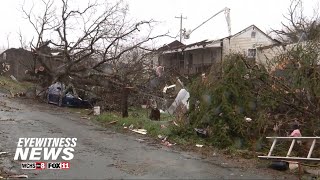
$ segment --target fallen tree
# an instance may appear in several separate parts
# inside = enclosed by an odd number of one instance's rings
[[[298,123],[304,136],[320,136],[320,129],[319,125],[320,121],[320,83],[319,48],[318,41],[310,41],[302,44],[297,44],[286,52],[272,59],[272,66],[269,68],[246,59],[244,55],[236,54],[230,55],[223,61],[222,68],[218,68],[212,69],[207,81],[195,80],[190,88],[191,96],[190,100],[191,106],[189,117],[191,126],[205,129],[210,133],[211,142],[220,147],[226,147],[234,144],[240,141],[241,147],[247,146],[255,148],[259,145],[261,147],[264,137],[276,135],[279,136],[288,136],[292,130],[292,124]]]
[[[81,8],[73,8],[77,7],[72,1],[64,0],[59,1],[43,0],[39,7],[22,7],[25,16],[34,29],[37,35],[30,44],[34,57],[34,69],[30,70],[34,73],[37,69],[41,68],[43,87],[45,89],[54,82],[58,81],[67,84],[71,84],[82,90],[89,91],[94,86],[104,89],[118,89],[115,91],[120,92],[128,87],[140,87],[148,77],[150,73],[150,68],[148,63],[152,57],[152,50],[146,47],[147,42],[150,47],[150,42],[158,38],[166,36],[168,34],[153,35],[153,27],[156,22],[152,20],[146,21],[134,22],[127,18],[128,6],[121,1],[112,4],[107,1],[96,1]],[[33,8],[43,8],[42,14],[34,14]],[[123,93],[123,99],[126,99],[127,93]],[[122,100],[122,104],[125,108],[126,101]],[[107,90],[99,91],[105,93]],[[125,109],[124,116],[126,116]]]

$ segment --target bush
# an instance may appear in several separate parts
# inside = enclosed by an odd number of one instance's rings
[[[291,125],[293,122],[302,124],[302,132],[304,136],[319,134],[320,100],[320,69],[318,65],[318,53],[317,46],[310,44],[299,45],[278,57],[272,60],[273,66],[268,67],[256,64],[256,63],[239,54],[232,54],[224,59],[223,64],[213,66],[206,82],[197,78],[190,86],[190,111],[189,113],[190,123],[192,127],[206,128],[210,135],[210,141],[213,145],[223,148],[231,146],[246,147],[254,149],[261,149],[264,137],[268,135],[287,136],[292,130]]]

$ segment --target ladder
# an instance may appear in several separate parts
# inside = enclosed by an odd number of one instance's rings
[[[267,156],[258,156],[258,158],[263,159],[279,160],[284,161],[297,161],[297,162],[299,169],[299,180],[303,179],[301,177],[302,170],[300,164],[300,163],[304,161],[305,162],[310,161],[308,162],[314,161],[312,162],[319,161],[320,163],[320,158],[312,158],[311,156],[313,151],[316,144],[316,141],[320,139],[320,137],[265,137],[268,139],[273,139],[273,143],[272,143],[271,147]],[[307,157],[291,157],[290,155],[295,144],[297,140],[312,140],[312,143],[309,150]],[[292,140],[291,144],[287,153],[286,157],[278,156],[272,156],[272,153],[278,140]]]
[[[281,160],[285,160],[302,161],[320,161],[320,158],[312,158],[311,156],[315,146],[317,140],[320,140],[320,137],[265,137],[268,139],[273,139],[273,143],[272,143],[271,147],[267,156],[258,156],[258,158],[263,159],[270,159]],[[307,157],[291,157],[290,155],[295,144],[297,140],[312,140],[312,143],[309,150]],[[272,156],[272,153],[276,145],[276,143],[280,140],[292,140],[292,141],[286,156],[285,157],[279,156]]]

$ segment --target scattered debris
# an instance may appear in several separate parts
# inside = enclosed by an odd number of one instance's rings
[[[163,129],[168,127],[167,126],[163,125],[159,126]]]
[[[163,136],[162,135],[158,135],[158,137],[159,139],[163,139]]]
[[[252,119],[245,116],[244,118],[246,122],[251,122],[252,120]]]
[[[136,139],[136,141],[140,142],[144,142],[145,140],[138,138],[140,139]]]
[[[113,124],[119,121],[117,120],[113,120],[115,121],[112,121],[108,123],[104,124],[107,125]]]
[[[81,116],[81,119],[86,119],[90,120],[90,117],[85,116]]]
[[[167,142],[167,137],[166,137],[162,139],[162,144],[168,147],[171,147],[172,145],[176,145],[176,143],[173,144],[168,141]],[[162,137],[161,135],[158,135],[159,138]],[[159,136],[160,136],[161,137],[159,137]]]
[[[129,128],[131,131],[134,127],[132,123],[129,127]]]
[[[289,162],[289,168],[290,170],[294,170],[298,168],[299,167],[298,162],[291,161],[287,161]]]
[[[18,82],[18,80],[14,77],[16,76],[10,75],[10,77],[13,81]]]
[[[284,171],[288,169],[289,167],[289,163],[285,161],[272,161],[271,166],[270,164],[270,168],[281,171]]]
[[[8,154],[8,152],[0,152],[0,155],[4,154]]]
[[[197,135],[203,138],[209,137],[208,136],[207,130],[204,129],[194,128],[195,132],[196,130]]]
[[[146,133],[147,135],[147,130],[143,129],[132,129],[131,131],[141,134],[145,135]]]
[[[7,178],[28,178],[28,175],[21,174],[23,175],[12,175]]]
[[[196,147],[200,147],[200,148],[204,146],[205,145],[197,144],[196,143]]]
[[[141,108],[146,109],[147,107],[147,105],[141,105]]]
[[[178,127],[180,126],[174,121],[173,120],[173,124]]]
[[[100,106],[94,106],[93,110],[93,114],[96,115],[100,115]]]
[[[177,86],[175,84],[168,86],[166,85],[163,89],[163,93],[166,93],[168,89],[175,88]]]
[[[171,144],[171,143],[167,141],[163,141],[163,143],[162,144],[168,147],[170,147],[175,144]]]

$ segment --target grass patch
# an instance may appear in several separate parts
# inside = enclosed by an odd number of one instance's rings
[[[11,93],[15,94],[16,93],[25,92],[30,88],[34,86],[32,83],[28,82],[17,82],[8,77],[0,76],[0,92],[7,93]]]
[[[130,109],[129,110],[129,117],[125,118],[121,118],[121,114],[114,112],[106,112],[102,114],[96,118],[97,121],[107,125],[111,122],[116,121],[118,122],[114,123],[117,129],[124,129],[124,127],[128,127],[132,124],[134,129],[145,129],[147,130],[147,134],[152,137],[157,137],[158,135],[169,136],[170,134],[170,122],[172,119],[171,115],[161,114],[161,121],[153,121],[148,118],[147,110],[146,109],[136,108],[132,108]],[[160,126],[165,126],[163,127]]]
[[[171,143],[176,143],[183,146],[190,146],[195,147],[195,144],[200,144],[209,145],[209,143],[205,141],[207,140],[197,136],[193,128],[186,129],[183,127],[178,127],[173,124],[174,117],[167,114],[161,114],[161,121],[153,121],[148,118],[148,110],[140,108],[129,108],[129,117],[125,118],[122,118],[120,113],[114,112],[106,112],[95,118],[97,121],[107,126],[116,128],[116,130],[122,130],[126,127],[133,125],[133,129],[147,129],[147,135],[151,137],[158,138],[158,135],[167,136]],[[165,126],[164,128],[160,126]],[[115,123],[111,123],[115,121]]]

